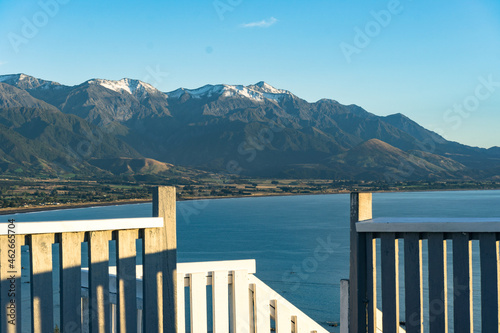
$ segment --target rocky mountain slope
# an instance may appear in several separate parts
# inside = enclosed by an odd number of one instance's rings
[[[285,90],[275,88],[263,82],[248,86],[236,85],[209,85],[196,89],[180,89],[165,93],[144,82],[128,79],[118,81],[93,79],[76,86],[68,86],[19,74],[0,77],[0,133],[11,148],[5,152],[2,138],[2,171],[12,170],[21,165],[32,165],[35,171],[46,168],[64,170],[70,163],[54,162],[68,159],[68,149],[77,150],[80,142],[91,141],[92,151],[80,158],[83,170],[103,170],[114,173],[155,172],[165,167],[152,162],[148,158],[164,163],[238,175],[268,177],[319,177],[349,179],[409,179],[448,179],[493,178],[500,165],[500,148],[482,149],[448,141],[437,134],[424,128],[402,114],[379,117],[355,105],[343,105],[333,100],[325,99],[310,103]],[[85,133],[91,133],[91,139],[85,137]]]

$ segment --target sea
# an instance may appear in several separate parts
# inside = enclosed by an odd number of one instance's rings
[[[340,321],[340,280],[349,278],[349,194],[329,194],[320,195],[238,198],[185,201],[177,202],[177,220],[178,262],[189,262],[246,259],[255,259],[257,267],[256,276],[305,313],[332,332],[336,332],[339,328],[330,326]],[[375,193],[373,197],[373,217],[500,217],[500,191],[496,190],[480,191],[450,191]],[[13,218],[18,222],[53,221],[139,217],[151,216],[152,204],[138,204],[46,211],[0,216],[1,223]],[[474,286],[477,282],[478,261],[474,259]],[[474,303],[479,304],[479,288],[475,288]],[[426,265],[424,264],[424,290],[426,290]],[[478,319],[474,321],[475,331],[480,331]],[[423,262],[428,258],[424,241]],[[481,318],[476,305],[473,317]],[[473,251],[477,256],[478,244],[473,244]],[[449,286],[451,287],[452,272],[449,268]],[[404,293],[402,293],[401,307],[404,303]],[[426,326],[429,319],[426,314]]]

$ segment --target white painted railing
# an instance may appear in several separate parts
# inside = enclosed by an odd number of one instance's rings
[[[273,327],[277,333],[326,333],[328,332],[253,275],[255,271],[255,260],[188,263],[176,264],[175,188],[159,188],[154,192],[153,211],[153,218],[47,222],[0,224],[0,305],[0,333],[18,333],[26,330],[35,333],[51,333],[55,331],[55,318],[59,318],[59,328],[62,333],[88,332],[97,333],[135,332],[202,333],[270,333]],[[29,291],[21,286],[22,265],[29,266]],[[109,243],[113,239],[116,243],[116,266],[110,267]],[[142,240],[142,266],[137,266],[136,239]],[[29,246],[29,262],[22,263],[21,246]],[[82,268],[82,243],[87,243],[88,252],[83,259],[88,262],[88,268]],[[55,276],[53,269],[55,255],[59,260],[59,280]],[[58,244],[59,252],[54,254],[52,244]],[[207,304],[207,289],[213,295]],[[59,307],[54,300],[55,296],[59,297]],[[58,288],[52,288],[55,281],[59,283]],[[186,290],[190,296],[185,299]],[[186,308],[189,315],[186,319]]]
[[[327,333],[327,331],[260,280],[255,275],[255,260],[243,260],[237,261],[202,262],[198,263],[178,263],[177,268],[177,320],[178,326],[177,333],[183,333],[188,330],[184,323],[188,323],[190,333],[206,333],[208,320],[207,315],[207,310],[210,306],[207,302],[207,285],[212,294],[211,304],[213,329],[214,333],[230,332],[239,333],[253,332],[258,333],[267,333],[271,331],[271,322],[274,322],[274,327],[277,333],[309,333],[313,332],[322,333]],[[185,319],[185,303],[189,303],[190,318]],[[185,288],[189,288],[189,299],[184,300]],[[183,285],[180,281],[184,281]]]
[[[83,332],[136,332],[141,329],[145,332],[175,332],[174,272],[176,261],[175,188],[156,188],[153,197],[153,218],[44,222],[0,223],[0,333],[14,333],[29,331],[35,333],[50,333],[56,331],[55,318],[59,317],[59,328],[62,333]],[[138,282],[136,264],[136,239],[142,239],[142,258],[144,273]],[[111,240],[116,241],[116,267],[110,271],[109,263],[110,259],[109,244]],[[22,265],[29,266],[29,289],[22,287]],[[82,271],[82,243],[88,243],[88,252],[85,259],[90,267]],[[29,246],[29,261],[22,263],[21,246]],[[53,270],[54,255],[59,259],[59,278],[57,279]],[[58,244],[60,253],[53,253],[53,244]],[[57,289],[60,305],[53,301]],[[144,309],[138,317],[137,308]],[[60,285],[53,289],[55,280]]]
[[[177,300],[176,309],[177,333],[234,332],[246,332],[266,333],[271,331],[271,320],[277,333],[309,333],[313,332],[322,333],[327,333],[327,331],[255,276],[256,267],[255,260],[235,260],[229,261],[177,263]],[[111,322],[111,332],[116,332],[116,306],[117,302],[116,289],[116,267],[110,267],[109,283]],[[137,311],[138,323],[137,332],[143,332],[141,323],[143,306],[142,291],[142,266],[137,266]],[[82,269],[82,302],[84,306],[84,311],[87,311],[88,299],[87,269]],[[207,285],[212,295],[211,303],[207,303]],[[186,307],[191,315],[186,318]],[[206,317],[211,312],[211,318]],[[188,300],[184,297],[187,292]]]

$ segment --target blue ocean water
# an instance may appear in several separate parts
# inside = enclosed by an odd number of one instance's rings
[[[177,202],[178,262],[215,260],[257,259],[257,276],[311,317],[322,324],[339,321],[339,280],[349,276],[349,195],[345,194],[320,195],[202,200]],[[373,217],[500,217],[500,191],[448,191],[436,192],[376,193],[373,198]],[[18,222],[96,219],[151,216],[151,203],[130,205],[75,209],[0,216],[0,222],[13,218]]]

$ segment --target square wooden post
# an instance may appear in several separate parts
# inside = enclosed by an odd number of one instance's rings
[[[176,312],[176,266],[177,260],[176,251],[177,247],[176,230],[176,191],[175,187],[156,187],[153,192],[153,217],[163,217],[164,221],[163,235],[163,249],[162,260],[163,282],[163,327],[165,333],[176,333],[175,310]]]
[[[350,279],[349,312],[349,332],[353,333],[358,332],[366,332],[367,322],[367,307],[365,303],[367,290],[367,263],[366,238],[366,234],[356,232],[356,223],[360,221],[372,219],[372,193],[364,193],[352,192],[350,200]]]

